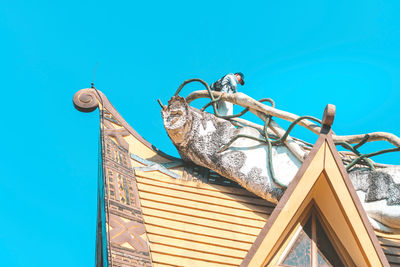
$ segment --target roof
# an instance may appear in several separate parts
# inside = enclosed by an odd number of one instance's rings
[[[74,97],[75,108],[85,112],[94,111],[99,105],[101,118],[103,155],[102,153],[103,173],[101,180],[99,206],[97,245],[97,266],[118,266],[118,262],[127,266],[145,265],[162,266],[204,266],[208,264],[215,266],[236,266],[240,265],[276,206],[258,197],[230,181],[207,169],[188,163],[164,153],[148,142],[135,131],[122,117],[103,94],[94,88],[79,90]],[[400,265],[400,235],[391,235],[375,232],[386,257],[391,265]]]
[[[303,229],[301,225],[305,217],[309,217],[310,210],[314,208],[314,213],[325,226],[326,231],[330,237],[331,242],[335,244],[336,250],[341,251],[342,259],[348,266],[388,266],[388,263],[369,222],[340,157],[333,142],[331,130],[335,111],[333,105],[328,105],[325,111],[322,130],[316,143],[290,184],[242,263],[241,266],[276,266],[282,261],[290,246],[291,239],[295,238],[294,233]],[[316,239],[312,242],[316,244]]]

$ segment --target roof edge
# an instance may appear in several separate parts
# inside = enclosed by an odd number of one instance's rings
[[[131,134],[138,140],[143,144],[161,156],[173,160],[182,160],[172,156],[162,151],[146,140],[128,124],[111,103],[104,93],[99,90],[95,88],[86,88],[78,91],[74,94],[73,99],[73,103],[75,108],[79,111],[87,113],[91,112],[95,110],[99,107],[102,107],[112,114],[127,131]]]

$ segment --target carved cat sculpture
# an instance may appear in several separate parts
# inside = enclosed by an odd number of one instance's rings
[[[231,180],[236,182],[249,191],[273,203],[277,203],[302,164],[284,144],[272,147],[272,163],[275,174],[275,180],[270,176],[268,161],[268,147],[263,143],[247,138],[239,138],[233,142],[227,150],[220,152],[220,148],[227,143],[235,136],[239,134],[245,134],[261,138],[261,134],[256,129],[249,127],[237,128],[229,121],[190,106],[186,103],[185,99],[179,96],[174,96],[169,100],[168,105],[163,107],[162,115],[165,128],[170,138],[177,149],[183,160],[193,162],[198,165],[208,168]],[[367,213],[374,228],[386,232],[400,232],[400,166],[389,166],[372,171],[366,168],[354,168],[349,174],[358,195]]]

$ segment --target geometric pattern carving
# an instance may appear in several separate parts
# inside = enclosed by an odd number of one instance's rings
[[[133,208],[140,209],[137,197],[137,193],[135,190],[135,179],[133,171],[128,160],[128,152],[123,151],[113,140],[109,138],[105,138],[106,148],[105,166],[106,168],[106,190],[110,199]]]
[[[114,137],[119,145],[125,149],[125,150],[129,150],[129,145],[123,137],[129,135],[129,133],[126,129],[122,128],[118,129],[114,128],[111,123],[105,120],[104,123],[104,127],[105,125],[106,129],[104,129],[104,134],[107,136]]]
[[[151,260],[149,252],[149,247],[146,238],[146,232],[141,211],[134,171],[131,165],[129,154],[129,144],[124,138],[130,134],[126,128],[115,128],[116,125],[121,126],[117,121],[112,121],[108,118],[102,121],[104,126],[103,139],[104,149],[105,185],[106,193],[105,197],[109,205],[107,222],[109,227],[109,240],[111,247],[111,256],[110,261],[113,266],[151,266]]]
[[[128,159],[128,155],[127,150],[125,150],[110,138],[105,138],[106,146],[106,156],[113,161],[118,164],[120,164],[124,167],[128,168],[130,167]]]
[[[122,175],[118,173],[117,175],[118,179],[118,187],[120,198],[120,202],[127,205],[132,205],[134,204],[133,195],[132,191],[133,193],[132,183],[129,178],[124,175]]]
[[[148,252],[148,247],[147,242],[141,237],[145,232],[145,228],[143,224],[135,221],[123,221],[120,217],[110,214],[110,226],[113,228],[110,232],[110,236],[111,242],[120,245],[126,242],[132,246],[136,250],[139,252]]]

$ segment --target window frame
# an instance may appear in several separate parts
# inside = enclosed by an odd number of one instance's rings
[[[340,241],[323,215],[321,211],[313,200],[309,204],[302,216],[301,215],[299,219],[299,223],[295,225],[286,238],[291,239],[287,242],[283,242],[282,245],[286,245],[286,247],[283,251],[279,258],[278,262],[278,266],[287,267],[293,267],[283,263],[290,252],[300,234],[301,231],[311,217],[311,231],[312,235],[311,242],[311,267],[318,267],[318,259],[317,232],[317,220],[318,220],[322,228],[343,264],[346,266],[356,266]]]

